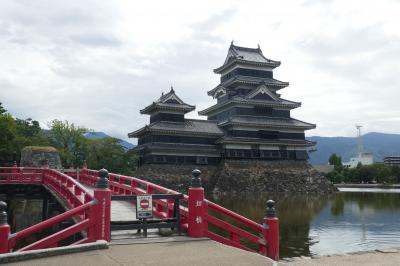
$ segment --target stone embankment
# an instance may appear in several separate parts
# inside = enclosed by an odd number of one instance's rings
[[[57,169],[61,169],[61,162],[60,157],[58,151],[54,147],[48,146],[44,147],[40,146],[26,146],[21,151],[21,156],[20,167],[42,167],[47,164],[50,168]]]
[[[217,166],[182,165],[154,164],[142,165],[136,172],[134,176],[141,179],[155,183],[155,184],[186,193],[191,178],[191,174],[194,169],[199,169],[202,173],[201,177],[203,182],[203,186],[207,191],[211,191],[215,186],[216,180],[215,182],[214,177],[218,168]]]
[[[318,172],[309,164],[303,161],[240,161],[226,160],[223,164],[214,190],[225,191],[261,192],[265,191],[270,192],[308,192],[313,193],[326,192],[330,193],[336,191],[336,189],[329,180]]]
[[[195,168],[199,168],[202,172],[203,185],[207,191],[222,192],[289,192],[312,193],[331,193],[337,190],[328,179],[313,168],[309,163],[302,161],[268,161],[246,160],[225,160],[217,166],[179,165],[153,164],[140,167],[136,173],[137,177],[177,190],[185,191],[189,183],[191,171]]]

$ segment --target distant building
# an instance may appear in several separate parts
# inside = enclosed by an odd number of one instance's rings
[[[249,48],[230,45],[224,64],[213,71],[221,76],[221,83],[207,94],[218,100],[216,104],[199,112],[200,115],[207,116],[207,120],[187,119],[183,116],[188,112],[193,111],[195,107],[184,102],[178,97],[173,89],[148,106],[141,110],[141,114],[150,114],[150,124],[127,135],[131,138],[138,138],[138,148],[140,152],[140,165],[156,163],[175,164],[217,164],[223,159],[287,160],[308,160],[307,149],[316,144],[305,139],[305,130],[314,129],[315,125],[295,119],[290,116],[290,111],[301,106],[300,102],[289,101],[280,97],[279,90],[288,86],[289,82],[283,82],[273,78],[273,69],[280,66],[280,62],[268,59],[263,54],[260,48]]]
[[[373,154],[371,153],[364,152],[363,144],[362,139],[361,128],[364,126],[360,125],[355,125],[355,126],[357,130],[357,136],[358,148],[357,157],[353,157],[349,159],[351,160],[343,163],[343,166],[349,168],[354,168],[358,166],[358,164],[365,165],[370,165],[374,163],[373,156]]]
[[[374,163],[373,156],[373,154],[371,153],[359,153],[357,156],[357,157],[350,158],[350,161],[346,162],[343,163],[343,166],[349,168],[353,168],[357,167],[358,164],[361,163],[361,165],[370,165]]]
[[[388,156],[384,157],[384,164],[388,166],[400,166],[400,156]]]

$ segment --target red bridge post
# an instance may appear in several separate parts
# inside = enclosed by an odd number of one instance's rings
[[[279,220],[276,216],[275,203],[273,200],[268,200],[267,203],[267,207],[266,216],[264,219],[264,229],[263,233],[267,244],[266,256],[276,261],[280,260],[279,259]]]
[[[205,212],[204,190],[202,186],[200,177],[201,171],[196,169],[191,172],[193,176],[191,180],[190,185],[188,192],[188,235],[191,237],[203,237],[205,234],[205,222],[204,218]]]
[[[12,167],[13,168],[12,173],[17,173],[18,172],[18,168],[17,163],[15,160],[14,163]]]
[[[108,173],[107,169],[100,169],[99,172],[99,178],[97,182],[96,187],[94,191],[94,197],[97,203],[94,207],[95,227],[94,233],[95,235],[95,240],[103,240],[110,241],[110,224],[111,214],[110,210],[111,206],[111,192],[109,188]]]
[[[9,252],[9,243],[10,227],[8,224],[7,219],[7,215],[6,211],[7,205],[4,201],[0,201],[0,254],[7,253]]]

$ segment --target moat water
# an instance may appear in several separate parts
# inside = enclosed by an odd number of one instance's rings
[[[255,221],[261,222],[265,214],[265,204],[268,199],[275,199],[277,213],[280,220],[280,258],[304,256],[321,256],[396,247],[400,247],[400,189],[364,191],[363,189],[347,189],[332,195],[303,195],[254,193],[250,194],[240,194],[208,195],[208,198],[221,205]]]

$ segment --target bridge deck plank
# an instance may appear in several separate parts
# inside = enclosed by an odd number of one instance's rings
[[[136,220],[136,205],[126,201],[111,201],[111,220],[112,222],[117,221],[123,221]],[[93,195],[94,188],[90,186],[84,185],[90,192]]]

